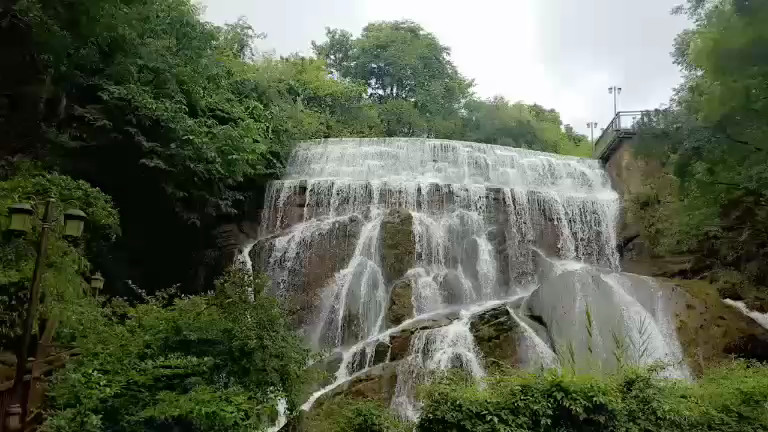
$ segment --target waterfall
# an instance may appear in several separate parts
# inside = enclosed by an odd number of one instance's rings
[[[397,379],[391,406],[406,418],[417,418],[420,408],[413,389],[440,371],[457,368],[482,378],[486,366],[471,327],[479,312],[491,307],[504,308],[511,325],[517,328],[521,367],[572,367],[578,370],[615,370],[623,360],[643,364],[658,361],[667,362],[669,376],[684,376],[679,345],[658,288],[651,280],[620,273],[616,228],[621,203],[599,161],[492,145],[431,139],[347,139],[316,140],[299,144],[290,156],[283,179],[269,183],[261,223],[262,236],[250,252],[254,267],[271,276],[273,293],[296,305],[302,311],[297,319],[314,348],[339,351],[344,355],[334,383],[316,393],[303,407],[308,409],[318,397],[349,382],[376,363],[392,361],[375,353],[402,329],[411,333],[406,355],[395,361]],[[383,251],[383,226],[394,209],[410,215],[407,225],[413,246],[397,260],[413,264],[403,274],[388,275]],[[410,287],[409,318],[403,323],[392,323],[388,317],[396,283]],[[429,317],[443,317],[439,325],[422,323]]]
[[[442,371],[454,368],[462,369],[468,372],[472,377],[479,378],[485,374],[474,345],[474,340],[469,328],[469,320],[466,316],[446,326],[420,332],[411,340],[408,357],[402,361],[398,368],[398,377],[392,407],[409,420],[417,420],[422,405],[414,397],[416,387],[426,381],[427,374],[432,371]]]

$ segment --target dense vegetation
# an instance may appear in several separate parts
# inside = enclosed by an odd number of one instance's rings
[[[278,303],[261,292],[266,281],[234,270],[214,284],[224,267],[213,232],[221,224],[256,218],[265,183],[279,174],[293,142],[312,138],[394,136],[459,139],[585,156],[591,145],[553,110],[496,97],[484,100],[471,93],[473,85],[451,62],[450,49],[413,21],[370,23],[358,37],[340,29],[328,29],[326,40],[313,43],[314,56],[271,57],[256,50],[261,36],[243,20],[220,27],[204,21],[191,0],[0,0],[0,165],[0,319],[0,344],[4,350],[17,341],[21,308],[28,296],[39,224],[25,237],[4,232],[8,204],[34,201],[39,212],[45,198],[57,198],[57,213],[71,206],[87,211],[86,235],[78,241],[63,240],[58,224],[53,230],[43,282],[44,296],[39,319],[59,322],[56,342],[76,344],[83,352],[52,383],[45,431],[147,430],[257,430],[273,423],[280,398],[293,410],[301,400],[307,354]],[[689,14],[696,26],[679,36],[673,56],[687,75],[669,107],[640,120],[640,154],[661,170],[646,192],[629,202],[630,216],[640,222],[655,254],[693,254],[705,259],[698,272],[724,281],[725,295],[748,299],[754,307],[768,307],[768,212],[766,206],[768,183],[768,3],[746,0],[692,0],[677,12]],[[424,414],[416,430],[497,431],[590,430],[765,430],[768,381],[765,365],[737,363],[711,371],[694,384],[660,380],[650,371],[627,371],[605,378],[510,373],[490,379],[483,389],[450,378],[426,389]],[[311,414],[310,421],[316,431],[411,431],[376,401],[342,401]],[[106,295],[94,297],[86,282],[98,269],[107,275]]]
[[[261,292],[265,282],[243,271],[231,271],[218,283],[214,294],[180,299],[165,293],[132,306],[121,300],[115,300],[105,307],[96,307],[92,298],[70,303],[70,313],[78,318],[61,331],[63,339],[72,338],[82,350],[82,357],[58,374],[52,388],[49,417],[44,427],[47,431],[163,431],[167,430],[246,431],[257,430],[275,423],[278,398],[284,397],[289,407],[296,407],[308,354],[273,298]]]
[[[551,373],[535,375],[516,373],[490,378],[483,389],[460,380],[450,379],[436,385],[427,392],[424,410],[416,431],[471,431],[475,432],[514,431],[757,431],[768,428],[768,414],[765,409],[768,398],[768,375],[765,366],[735,363],[722,368],[714,370],[693,384],[658,378],[652,372],[629,370],[617,375],[608,377],[576,376],[558,373]]]
[[[482,386],[463,374],[442,375],[420,392],[424,403],[421,417],[416,425],[393,418],[387,406],[375,401],[362,401],[340,398],[316,408],[306,417],[306,430],[324,432],[399,432],[409,430],[424,432],[444,431],[469,432],[620,431],[761,431],[768,428],[768,412],[764,409],[768,399],[768,371],[764,365],[736,361],[710,370],[694,383],[658,377],[656,368],[641,370],[630,367],[610,376],[574,375],[566,371],[531,373],[507,369],[485,378]]]
[[[307,415],[303,422],[303,430],[315,432],[413,432],[414,425],[402,420],[385,404],[380,401],[340,397],[312,409]]]
[[[631,209],[644,228],[651,245],[659,255],[692,254],[703,259],[695,273],[710,272],[713,278],[727,280],[723,286],[730,297],[751,299],[753,306],[765,310],[768,306],[768,289],[749,287],[768,285],[768,169],[768,26],[768,3],[744,0],[716,1],[689,0],[687,7],[677,10],[689,15],[695,26],[679,35],[675,45],[674,58],[685,74],[685,79],[668,107],[645,117],[641,123],[639,153],[661,167],[663,173],[647,189],[647,193],[634,198]]]
[[[43,319],[53,318],[64,321],[64,325],[77,318],[66,313],[69,302],[84,298],[89,292],[84,281],[95,272],[84,257],[89,254],[99,254],[106,250],[119,233],[118,214],[114,209],[110,198],[82,181],[76,181],[68,177],[41,171],[33,165],[25,164],[18,168],[18,174],[10,180],[0,181],[0,207],[5,211],[9,205],[19,202],[29,202],[36,199],[35,208],[41,216],[46,203],[40,197],[57,199],[54,209],[55,220],[61,221],[62,212],[72,207],[88,209],[89,216],[87,229],[80,241],[67,241],[62,238],[62,223],[54,224],[49,240],[48,257],[46,261],[41,285],[43,294],[40,314]],[[39,221],[33,224],[31,235],[19,236],[5,230],[9,221],[3,217],[0,221],[1,240],[0,245],[0,309],[3,313],[0,317],[0,347],[9,347],[19,334],[23,315],[19,313],[26,304],[36,257],[36,239],[41,227]]]

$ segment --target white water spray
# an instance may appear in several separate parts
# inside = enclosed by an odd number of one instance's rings
[[[306,410],[320,397],[357,378],[373,365],[377,344],[388,344],[390,335],[435,314],[461,310],[450,322],[413,331],[406,356],[397,364],[397,384],[391,405],[403,416],[414,420],[421,409],[413,390],[434,372],[457,367],[478,378],[484,375],[482,359],[472,333],[473,314],[491,304],[501,308],[514,296],[528,296],[522,308],[508,310],[518,328],[524,368],[557,367],[562,343],[584,344],[583,317],[587,305],[600,310],[591,343],[597,346],[599,369],[611,369],[610,332],[627,330],[628,338],[638,331],[637,319],[650,324],[652,359],[679,358],[678,344],[660,303],[638,301],[638,291],[653,292],[652,283],[629,283],[612,273],[619,269],[616,228],[620,201],[598,161],[499,146],[431,139],[350,139],[315,140],[298,145],[289,160],[284,178],[269,185],[261,228],[265,235],[254,247],[255,266],[272,277],[272,292],[288,299],[320,293],[304,330],[315,347],[342,351],[342,361],[333,384],[315,393],[303,406]],[[402,257],[416,263],[403,277],[411,283],[413,318],[391,329],[386,319],[393,282],[384,280],[381,251],[382,222],[391,208],[410,211],[415,257]],[[542,326],[528,318],[529,313],[542,320]]]

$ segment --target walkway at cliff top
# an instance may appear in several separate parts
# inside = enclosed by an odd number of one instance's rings
[[[650,111],[620,111],[614,117],[602,133],[595,143],[593,149],[593,157],[607,163],[615,151],[624,143],[632,139],[636,134],[636,122],[641,118],[643,114]]]

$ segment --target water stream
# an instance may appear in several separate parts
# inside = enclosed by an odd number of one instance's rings
[[[475,314],[490,307],[505,307],[521,331],[522,368],[563,367],[563,352],[568,352],[572,368],[609,370],[616,367],[616,349],[627,349],[626,356],[641,364],[659,360],[680,363],[679,345],[652,280],[625,277],[620,273],[615,234],[620,201],[598,161],[498,146],[440,140],[439,139],[332,139],[302,143],[293,151],[283,179],[269,184],[260,237],[251,255],[255,267],[271,276],[275,295],[299,300],[308,312],[299,322],[313,347],[343,352],[343,358],[334,383],[314,395],[303,407],[307,410],[317,398],[352,379],[362,370],[372,366],[376,345],[405,326],[434,315],[456,312],[447,324],[414,332],[406,355],[397,365],[397,382],[391,406],[407,418],[416,419],[420,409],[412,391],[434,371],[459,368],[478,378],[485,374],[483,359],[477,348],[470,326]],[[413,317],[404,324],[390,326],[386,319],[393,282],[387,280],[381,252],[382,224],[392,209],[410,212],[414,265],[402,276],[412,287]],[[683,376],[681,366],[670,366],[669,375]],[[616,346],[616,334],[628,343]]]

